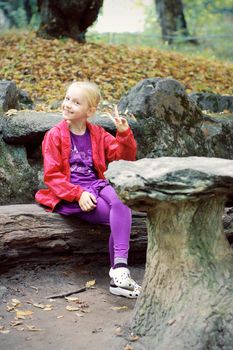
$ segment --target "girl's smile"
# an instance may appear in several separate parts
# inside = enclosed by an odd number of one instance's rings
[[[82,92],[81,89],[75,86],[71,86],[68,90],[66,95],[62,104],[62,112],[64,119],[72,121],[78,121],[86,119],[93,114],[93,108],[90,108],[87,102],[85,97]]]

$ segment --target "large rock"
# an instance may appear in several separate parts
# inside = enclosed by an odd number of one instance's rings
[[[187,95],[183,86],[176,80],[169,78],[151,78],[142,80],[125,95],[121,99],[118,106],[121,112],[127,110],[135,116],[139,124],[141,130],[139,146],[139,158],[146,157],[174,156],[205,155],[208,153],[205,143],[204,135],[198,126],[202,121],[202,112],[192,100]]]
[[[204,131],[206,124],[206,129],[210,128],[212,124],[216,131],[216,122],[210,118],[204,118],[200,109],[192,98],[188,96],[183,85],[171,78],[152,78],[142,80],[135,86],[124,96],[120,100],[118,107],[123,112],[127,110],[135,116],[138,122],[137,137],[139,149],[138,154],[139,158],[148,157],[154,158],[164,156],[211,156],[227,158],[233,159],[233,151],[231,138],[227,138],[232,128],[232,122],[231,124],[230,131],[226,125],[224,117],[217,122],[219,131],[215,134],[211,133],[207,135]],[[220,126],[222,122],[224,126]]]
[[[132,128],[138,144],[138,159],[147,156],[154,158],[164,156],[188,156],[192,155],[213,157],[233,158],[233,118],[203,116],[201,111],[187,95],[183,86],[174,79],[156,79],[146,79],[140,82],[122,98],[119,104],[121,111],[134,114],[137,120],[128,117],[129,124]],[[23,178],[18,182],[34,183],[34,187],[26,191],[17,193],[13,191],[6,203],[19,203],[19,197],[23,203],[28,203],[29,198],[33,198],[34,189],[43,187],[43,181],[42,158],[40,145],[46,131],[62,120],[61,113],[55,112],[48,113],[24,110],[0,117],[0,132],[3,138],[1,142],[6,142],[5,151],[8,150],[7,144],[25,147],[25,161],[30,170],[26,172],[18,171],[18,179],[22,174]],[[90,119],[91,122],[100,125],[115,136],[116,130],[114,124],[108,117],[104,117],[100,109],[96,117]],[[8,193],[8,188],[0,194],[0,204],[7,198],[3,193]],[[11,173],[7,176],[7,171],[11,172],[11,168],[5,167],[6,177],[11,177]],[[5,163],[5,157],[2,153],[0,160]],[[5,186],[9,184],[4,180]],[[22,104],[19,99],[19,107]],[[15,162],[15,167],[19,164]]]
[[[137,84],[124,96],[120,99],[119,106],[120,110],[123,111],[127,109],[135,115],[138,120],[149,118],[152,116],[156,116],[156,118],[164,119],[169,125],[180,125],[181,124],[189,128],[196,125],[197,123],[202,121],[202,115],[201,111],[192,100],[188,98],[183,85],[176,80],[171,78],[149,78],[141,81]]]
[[[206,146],[208,150],[207,155],[210,157],[217,157],[222,158],[233,159],[233,115],[216,115],[213,117],[205,115],[200,129],[204,132],[206,142]]]
[[[6,116],[2,117],[2,132],[4,141],[8,143],[15,144],[23,144],[38,145],[42,142],[45,132],[51,128],[62,120],[61,114],[57,113],[51,113],[31,111],[19,111],[15,114],[10,116]]]
[[[151,350],[220,349],[231,350],[233,341],[233,313],[232,309],[233,299],[233,251],[223,232],[222,217],[226,201],[233,196],[233,161],[224,159],[199,157],[180,158],[170,157],[163,157],[156,159],[142,159],[135,162],[122,161],[111,163],[106,175],[126,204],[135,209],[148,212],[148,239],[146,271],[141,294],[136,304],[130,330],[141,337],[134,345],[135,350],[144,349]]]
[[[223,223],[224,231],[231,245],[233,246],[233,207],[228,207],[230,208],[225,208],[225,211],[223,217]]]
[[[29,203],[34,201],[34,195],[36,190],[44,187],[43,180],[43,162],[42,158],[41,145],[45,132],[61,121],[63,119],[61,113],[52,113],[29,111],[19,111],[9,116],[5,115],[0,118],[0,132],[2,133],[0,145],[2,151],[0,154],[0,163],[2,164],[1,179],[0,204],[19,203]],[[111,134],[115,135],[116,129],[113,123],[109,118],[98,115],[90,120],[92,123],[103,126]],[[132,128],[137,128],[137,123],[131,119],[129,122]]]
[[[233,112],[233,96],[208,93],[199,92],[201,93],[192,93],[188,95],[197,103],[197,104],[202,110],[206,110],[207,111],[216,113],[218,112],[222,112],[225,110],[232,112]]]
[[[28,162],[26,148],[23,146],[14,146],[6,144],[0,136],[0,205],[12,203],[22,203],[20,202],[28,203],[34,201],[34,192],[39,185],[38,172],[30,166]]]
[[[63,120],[62,114],[58,112],[42,112],[30,111],[19,111],[10,116],[4,116],[0,119],[1,123],[0,123],[2,131],[4,141],[11,144],[20,144],[25,145],[29,144],[32,146],[40,145],[43,139],[45,132]],[[104,117],[100,115],[96,115],[96,116],[89,119],[91,123],[99,125],[106,129],[109,132],[114,135],[116,134],[116,129],[112,121],[108,117]],[[134,120],[129,120],[129,124],[133,129],[137,129],[137,124]]]
[[[16,109],[19,107],[18,96],[18,91],[16,85],[13,81],[1,80],[0,81],[0,115],[10,109]]]

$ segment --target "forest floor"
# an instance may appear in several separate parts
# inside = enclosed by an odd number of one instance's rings
[[[11,269],[0,276],[0,350],[7,350],[83,350],[89,349],[98,350],[133,350],[138,338],[132,334],[128,340],[120,336],[130,318],[135,304],[135,300],[118,297],[111,295],[108,290],[109,285],[108,268],[90,265],[83,266],[65,263],[64,264],[39,266],[28,264]],[[47,297],[52,295],[65,293],[76,290],[86,285],[88,281],[92,287],[81,293],[65,297],[53,299]],[[131,267],[132,276],[141,284],[144,272],[144,266]]]
[[[69,83],[74,80],[91,80],[98,84],[101,90],[103,99],[115,103],[130,89],[141,80],[146,78],[171,77],[183,83],[188,92],[207,92],[223,94],[233,94],[233,63],[208,59],[201,56],[190,56],[172,51],[163,51],[155,48],[91,43],[81,44],[71,39],[56,39],[48,40],[37,37],[34,32],[16,32],[0,35],[0,79],[14,80],[18,88],[27,91],[35,103],[36,110],[49,110],[58,101],[62,99]]]

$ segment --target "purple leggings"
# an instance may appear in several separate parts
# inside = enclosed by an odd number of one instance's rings
[[[132,218],[131,209],[124,205],[118,197],[113,187],[109,185],[107,185],[99,192],[99,196],[97,198],[97,207],[89,212],[80,211],[82,212],[76,212],[74,215],[90,223],[97,224],[101,224],[110,225],[111,233],[109,239],[109,250],[111,266],[114,267],[114,259],[118,258],[122,258],[127,260],[128,256],[130,235],[131,231],[131,226]]]

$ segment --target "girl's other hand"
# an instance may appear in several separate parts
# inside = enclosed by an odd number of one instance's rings
[[[83,211],[87,212],[93,210],[95,208],[96,208],[97,201],[95,197],[92,193],[85,191],[84,191],[81,196],[78,202],[81,209]]]
[[[123,132],[127,130],[129,127],[129,125],[126,119],[120,116],[118,110],[117,105],[114,106],[114,111],[115,117],[113,118],[109,112],[108,115],[110,118],[114,123],[116,127],[119,132]]]

